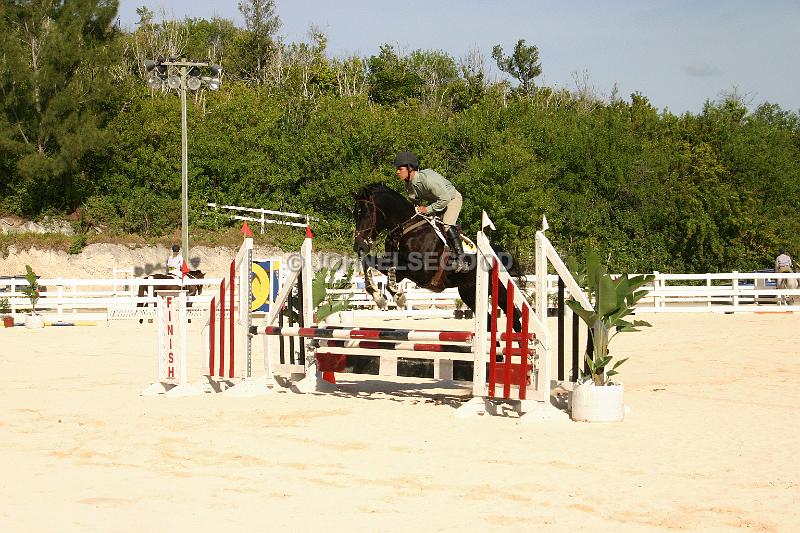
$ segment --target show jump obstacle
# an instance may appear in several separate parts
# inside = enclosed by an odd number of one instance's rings
[[[498,411],[499,404],[510,404],[520,413],[536,411],[536,416],[545,417],[562,415],[550,403],[550,334],[545,324],[539,317],[546,316],[546,271],[552,255],[558,256],[542,232],[537,232],[537,271],[543,279],[537,283],[537,310],[532,308],[513,279],[503,267],[483,229],[492,222],[485,217],[486,223],[477,236],[478,264],[476,309],[472,331],[441,331],[332,326],[315,325],[311,303],[311,258],[312,236],[308,233],[301,249],[302,268],[293,272],[283,284],[274,306],[261,325],[249,327],[251,334],[264,336],[266,382],[272,384],[274,375],[289,375],[300,380],[293,385],[300,392],[330,390],[332,386],[321,376],[344,370],[347,356],[370,350],[387,351],[401,350],[435,360],[434,378],[452,379],[452,361],[468,358],[473,362],[472,399],[457,410],[459,415]],[[275,336],[297,338],[306,349],[305,357],[298,357],[296,361],[275,363],[275,344],[269,340]],[[275,324],[289,297],[293,293],[300,294],[302,303],[298,310],[300,326],[283,327]],[[514,320],[506,320],[501,331],[499,316],[501,311],[508,317],[520,317],[521,331],[513,331]],[[507,294],[508,306],[501,310],[498,306],[498,294],[503,288]],[[385,368],[382,356],[380,375],[396,375],[396,369]],[[569,272],[558,258],[556,270],[569,277]],[[571,290],[580,291],[573,279],[569,285]]]
[[[536,235],[536,308],[531,306],[494,251],[484,229],[493,225],[484,212],[484,219],[476,240],[477,252],[476,308],[472,331],[457,331],[330,326],[316,323],[312,307],[312,235],[309,228],[300,251],[300,267],[290,271],[262,323],[254,327],[251,313],[252,239],[245,227],[245,239],[210,305],[204,328],[208,372],[204,386],[205,392],[226,392],[239,395],[271,394],[279,386],[275,376],[290,377],[293,389],[301,392],[333,390],[333,373],[344,371],[347,355],[372,351],[412,354],[435,360],[434,378],[452,380],[454,360],[468,360],[473,363],[472,398],[457,410],[458,416],[500,412],[500,405],[509,406],[528,417],[549,418],[564,415],[550,404],[551,370],[551,336],[545,320],[547,309],[547,271],[550,264],[562,278],[571,294],[588,310],[591,305],[545,235],[546,225]],[[263,337],[265,374],[258,378],[252,376],[252,338],[255,334]],[[291,350],[287,361],[282,350],[277,355],[275,337],[295,339],[299,350]],[[396,360],[382,355],[380,375],[396,375]],[[178,297],[178,320],[185,332],[185,303]],[[498,309],[498,294],[504,289],[507,295],[506,309]],[[507,317],[518,317],[521,328],[514,332],[514,319],[499,320],[501,312]],[[168,369],[165,378],[159,366],[159,384],[174,377]],[[179,381],[186,384],[184,354]],[[291,318],[288,326],[282,325],[287,309]],[[168,310],[166,301],[158,309]]]
[[[183,290],[172,293],[158,291],[159,298],[157,308],[159,331],[159,380],[142,392],[145,396],[165,393],[169,396],[184,395],[207,392],[225,392],[236,395],[247,395],[270,394],[270,390],[252,377],[251,336],[247,334],[252,318],[250,300],[252,277],[252,255],[253,243],[252,234],[245,223],[243,230],[245,237],[219,286],[206,311],[203,325],[204,351],[207,372],[203,379],[193,385],[187,384],[186,332],[188,321],[186,310],[186,294]],[[163,364],[170,361],[174,354],[180,354],[180,386],[176,387],[174,368]],[[237,336],[237,323],[240,328]]]

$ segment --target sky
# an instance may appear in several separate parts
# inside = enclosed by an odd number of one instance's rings
[[[481,52],[491,78],[499,79],[505,76],[497,70],[490,52],[498,43],[508,55],[520,38],[537,47],[543,72],[536,84],[575,90],[577,79],[591,86],[597,95],[608,98],[616,86],[618,96],[626,100],[636,91],[647,97],[654,107],[677,114],[700,112],[706,100],[717,101],[723,94],[738,94],[750,109],[766,101],[779,105],[786,111],[800,111],[800,27],[800,1],[794,0],[493,0],[408,0],[401,2],[378,0],[276,0],[276,11],[282,22],[280,33],[286,42],[308,41],[308,29],[312,24],[322,29],[329,38],[328,55],[334,57],[378,55],[381,44],[390,44],[403,53],[419,50],[442,50],[458,60],[475,51]],[[236,0],[120,0],[119,16],[122,27],[132,31],[138,19],[136,8],[144,5],[156,13],[157,20],[170,19],[224,17],[244,26]]]

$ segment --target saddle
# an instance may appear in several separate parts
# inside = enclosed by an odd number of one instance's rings
[[[444,246],[448,246],[447,240],[444,234],[444,225],[442,221],[434,215],[428,216],[417,212],[417,215],[400,226],[392,235],[395,243],[399,243],[399,238],[406,234],[427,224],[431,226],[439,239]],[[457,232],[461,240],[465,255],[467,254],[472,255],[477,254],[477,247],[473,241],[464,234],[460,225],[456,225]],[[415,219],[420,217],[420,221]]]
[[[430,225],[433,229],[438,238],[442,243],[444,247],[444,253],[442,253],[439,261],[438,270],[431,280],[424,288],[436,292],[441,292],[444,288],[443,279],[444,273],[452,257],[450,251],[450,247],[444,233],[444,225],[442,221],[434,215],[424,215],[418,212],[416,215],[401,225],[390,233],[395,247],[399,247],[400,238],[405,235],[413,231],[426,225]],[[473,255],[477,254],[477,248],[473,241],[464,235],[460,225],[455,225],[456,229],[461,241],[463,250],[465,255]]]

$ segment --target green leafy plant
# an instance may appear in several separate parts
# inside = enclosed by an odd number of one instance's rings
[[[653,274],[630,276],[624,273],[615,278],[610,275],[597,254],[593,249],[587,247],[584,265],[578,265],[574,258],[567,259],[567,264],[578,284],[585,289],[594,309],[589,311],[582,307],[581,303],[572,298],[565,303],[586,323],[589,330],[591,343],[586,352],[585,357],[589,372],[581,374],[584,380],[591,379],[598,386],[609,384],[609,378],[618,374],[617,369],[627,358],[616,361],[611,368],[607,370],[612,360],[609,350],[609,343],[619,332],[637,332],[638,328],[652,326],[648,322],[641,320],[630,321],[627,317],[633,313],[635,304],[648,292],[641,287],[655,278]]]
[[[348,299],[341,299],[335,297],[339,295],[328,294],[328,290],[342,289],[348,287],[353,271],[353,266],[351,265],[346,272],[344,277],[337,280],[331,275],[329,280],[329,274],[333,274],[339,270],[342,261],[338,260],[331,269],[323,267],[316,273],[312,285],[312,303],[315,310],[317,322],[320,322],[332,314],[341,311],[352,308]]]
[[[21,292],[27,297],[28,297],[31,303],[31,312],[36,315],[36,304],[40,296],[40,288],[38,283],[36,274],[30,266],[26,264],[26,278],[28,285],[21,288]]]
[[[83,249],[86,245],[87,239],[86,233],[78,233],[74,238],[68,250],[68,254],[75,255],[80,254]]]
[[[10,315],[11,311],[11,307],[8,298],[4,297],[0,299],[0,317],[7,315]]]

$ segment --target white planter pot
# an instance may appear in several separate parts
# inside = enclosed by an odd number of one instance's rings
[[[26,315],[25,320],[25,327],[31,329],[44,328],[44,316],[36,314],[37,315]]]
[[[576,386],[570,394],[571,417],[574,421],[597,422],[617,422],[624,420],[624,386],[620,384],[604,386],[595,386],[594,382],[590,381]]]

